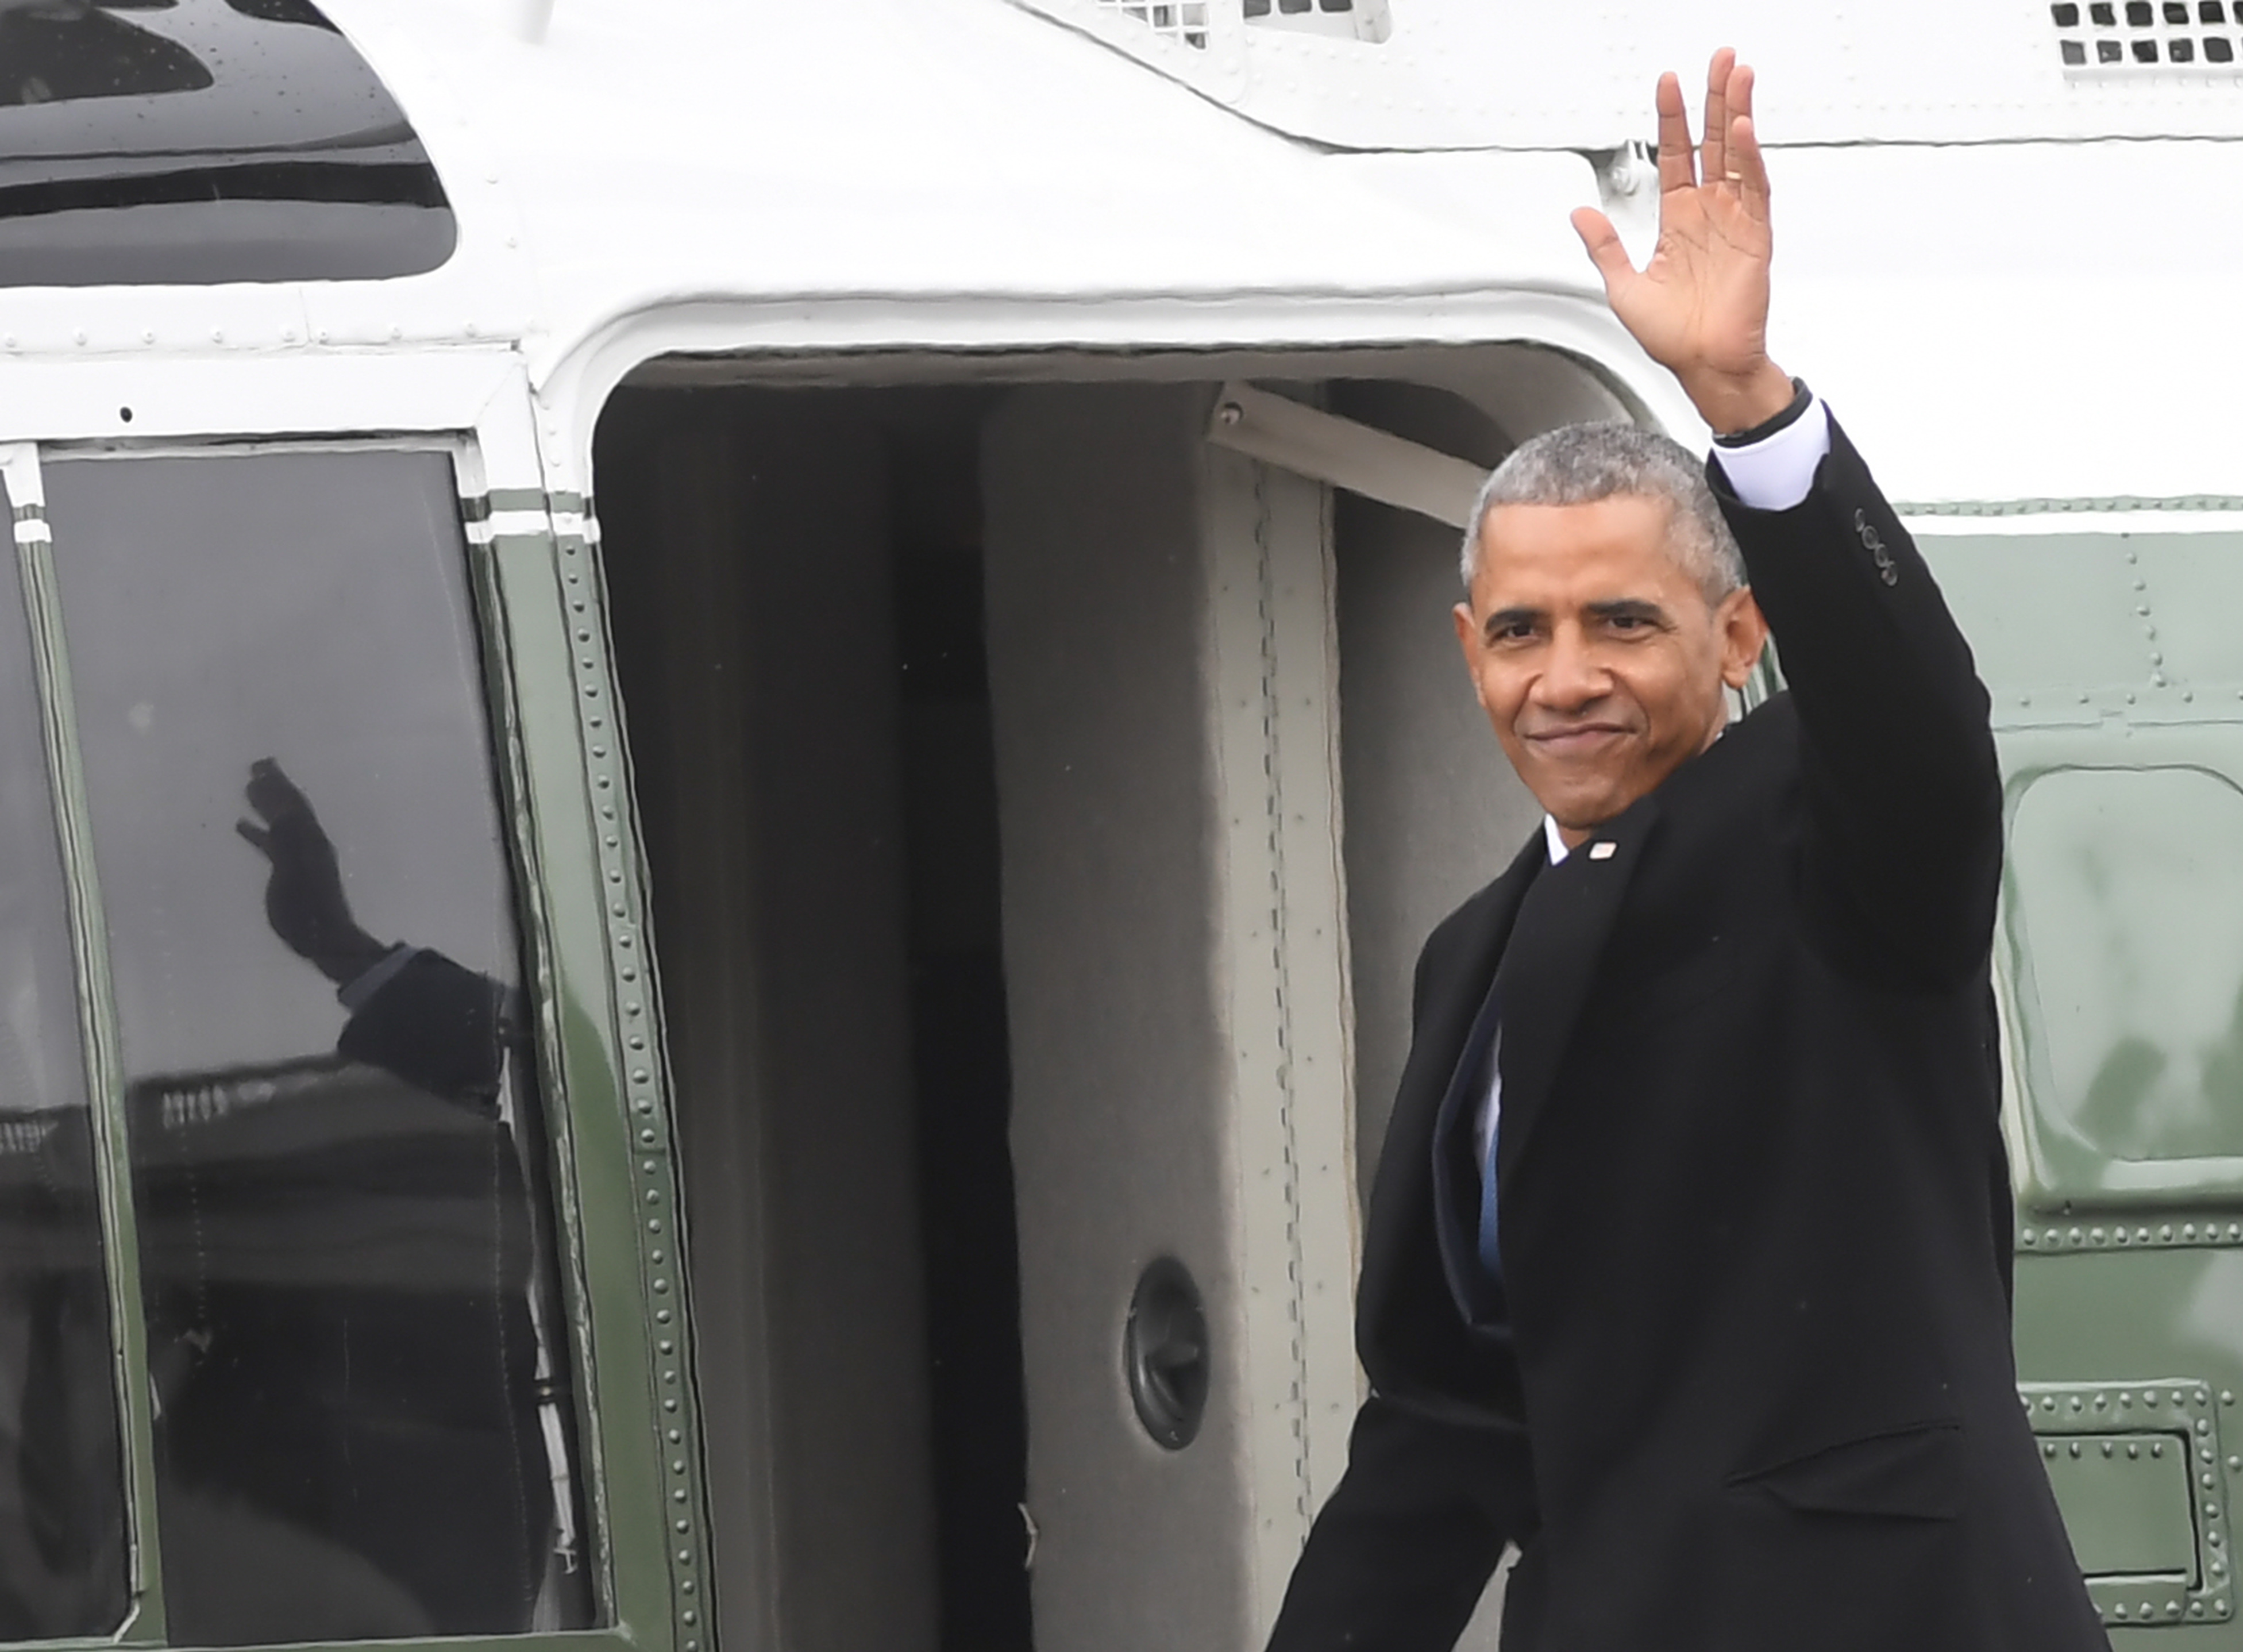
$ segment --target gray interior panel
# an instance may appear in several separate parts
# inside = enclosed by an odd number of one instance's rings
[[[1023,388],[992,414],[984,446],[988,634],[999,783],[1029,1429],[1028,1507],[1040,1532],[1032,1580],[1040,1652],[1245,1645],[1249,1633],[1243,1559],[1250,1520],[1242,1484],[1238,1283],[1232,1271],[1225,1095],[1230,1078],[1219,1008],[1215,797],[1205,648],[1209,577],[1196,513],[1205,393],[1193,387]],[[1137,1426],[1122,1375],[1123,1318],[1139,1271],[1162,1254],[1183,1261],[1204,1291],[1212,1332],[1213,1384],[1206,1421],[1192,1445],[1166,1451]]]

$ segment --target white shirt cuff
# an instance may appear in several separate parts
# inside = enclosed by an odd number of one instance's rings
[[[421,949],[408,944],[398,944],[381,960],[338,989],[337,996],[346,1008],[355,1014],[411,963]]]
[[[1750,509],[1771,511],[1790,509],[1804,501],[1811,490],[1817,469],[1830,448],[1829,415],[1819,397],[1810,395],[1809,406],[1796,420],[1769,436],[1741,447],[1715,447],[1714,455],[1737,500]]]

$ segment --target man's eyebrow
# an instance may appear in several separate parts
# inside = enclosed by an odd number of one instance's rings
[[[1617,598],[1586,603],[1586,611],[1592,617],[1600,620],[1632,619],[1646,621],[1663,627],[1671,623],[1667,611],[1655,602],[1640,598]]]

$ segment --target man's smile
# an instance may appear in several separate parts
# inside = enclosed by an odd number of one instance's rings
[[[1561,759],[1580,759],[1597,755],[1626,738],[1633,732],[1620,724],[1597,721],[1527,732],[1525,737],[1543,754]]]

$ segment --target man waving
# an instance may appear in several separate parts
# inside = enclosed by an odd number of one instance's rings
[[[2105,1646],[2017,1398],[2009,1331],[2011,1214],[1988,962],[2001,859],[2001,792],[1984,690],[1928,570],[1829,410],[1767,357],[1770,194],[1751,118],[1752,75],[1726,51],[1714,58],[1699,151],[1674,76],[1659,85],[1660,237],[1640,272],[1600,212],[1574,218],[1619,319],[1682,386],[1716,436],[1710,465],[1633,426],[1569,427],[1526,443],[1488,481],[1466,539],[1458,641],[1497,738],[1548,817],[1505,872],[1433,932],[1417,969],[1413,1039],[1369,1209],[1357,1332],[1374,1392],[1357,1423],[1347,1473],[1317,1522],[1271,1642],[1273,1652],[1434,1652],[1452,1645],[1506,1543],[1523,1550],[1505,1600],[1505,1652],[2083,1652]],[[1773,628],[1789,690],[1730,726],[1725,690],[1744,684]]]

